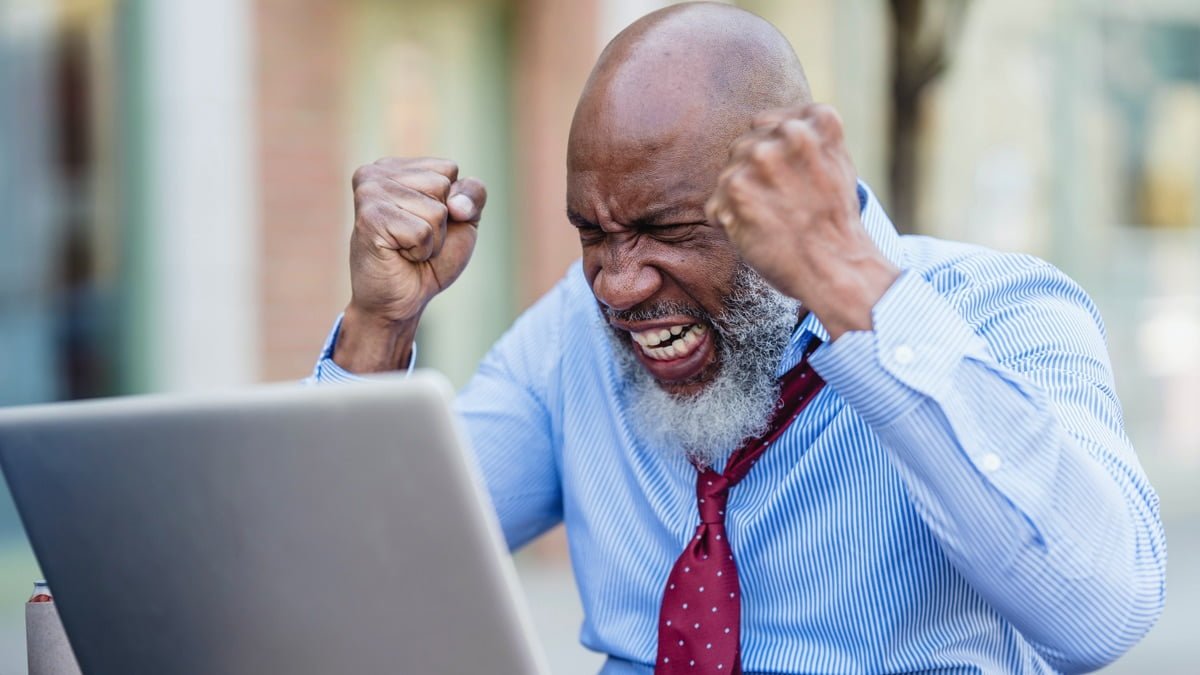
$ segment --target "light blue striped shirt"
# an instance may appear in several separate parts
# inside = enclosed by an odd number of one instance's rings
[[[923,237],[898,235],[875,198],[862,186],[863,223],[882,252],[905,272],[873,309],[874,330],[845,334],[834,343],[812,314],[797,327],[779,372],[794,366],[811,336],[826,341],[811,358],[828,385],[731,493],[727,526],[743,589],[741,639],[746,673],[1021,672],[1081,671],[1099,667],[1123,653],[1151,627],[1163,607],[1166,551],[1156,498],[1124,433],[1099,314],[1085,292],[1043,260]],[[656,650],[656,622],[666,576],[696,527],[695,470],[678,452],[649,446],[633,434],[623,407],[617,368],[592,294],[577,263],[560,283],[522,316],[489,353],[457,401],[509,545],[515,549],[564,520],[585,617],[580,636],[584,645],[610,656],[603,673],[650,673]],[[318,381],[352,378],[329,359],[336,327],[314,374]]]

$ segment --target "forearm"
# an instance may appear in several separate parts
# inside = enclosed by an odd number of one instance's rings
[[[1064,431],[1045,401],[976,363],[965,361],[945,397],[925,397],[917,407],[888,424],[873,427],[905,483],[914,506],[936,536],[950,561],[982,596],[1062,670],[1094,669],[1118,657],[1145,633],[1161,609],[1162,552],[1157,515],[1143,487],[1121,473],[1101,447],[1087,448]]]
[[[1104,417],[1102,396],[1088,379],[1089,363],[1103,371],[1100,361],[1074,352],[1065,370],[1042,369],[1042,385],[999,364],[962,318],[922,280],[908,277],[875,315],[876,331],[848,333],[813,358],[819,372],[869,424],[891,456],[914,505],[950,559],[972,586],[1063,670],[1094,667],[1120,654],[1150,626],[1161,606],[1163,551],[1153,493],[1140,473],[1116,422]]]

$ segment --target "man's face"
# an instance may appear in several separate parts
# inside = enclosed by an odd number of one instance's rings
[[[775,373],[797,317],[797,304],[772,289],[742,261],[720,227],[707,222],[703,207],[716,183],[735,124],[722,129],[703,124],[703,115],[660,108],[664,121],[631,99],[590,119],[577,113],[568,160],[568,215],[580,234],[584,272],[608,326],[635,430],[649,445],[676,449],[707,465],[765,429],[779,394]]]
[[[721,229],[704,222],[707,178],[694,162],[665,167],[652,156],[622,164],[614,171],[572,171],[568,179],[570,216],[580,231],[584,270],[607,323],[633,426],[642,440],[658,448],[674,448],[709,466],[747,438],[763,434],[779,394],[775,374],[797,316],[797,303],[773,290],[739,258]]]
[[[749,129],[756,113],[805,100],[808,94],[797,62],[779,33],[759,19],[698,3],[632,25],[606,48],[585,87],[572,122],[568,151],[567,212],[581,239],[584,271],[611,336],[629,419],[637,435],[649,445],[680,449],[695,459],[711,461],[764,430],[778,401],[777,372],[797,319],[798,303],[774,290],[742,261],[720,226],[707,222],[704,208],[729,157],[730,143]]]
[[[719,334],[714,329],[713,318],[722,315],[740,262],[734,248],[720,228],[707,222],[703,207],[715,182],[719,164],[703,153],[626,148],[624,152],[595,153],[585,161],[574,162],[568,177],[568,211],[581,239],[584,273],[610,325],[641,364],[665,391],[680,396],[696,393],[714,378],[720,368]]]

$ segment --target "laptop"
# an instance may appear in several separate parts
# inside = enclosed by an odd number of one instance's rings
[[[411,378],[332,386],[275,385],[233,393],[180,396],[158,395],[0,410],[0,463],[83,673],[222,674],[528,674],[546,672],[499,528],[450,407],[451,389],[442,377],[424,372]]]

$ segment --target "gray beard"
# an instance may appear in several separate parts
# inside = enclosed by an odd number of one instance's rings
[[[697,316],[697,309],[669,303],[634,312],[605,312],[626,320],[637,321],[682,314],[709,322],[714,330],[719,368],[712,381],[696,394],[675,396],[662,389],[633,353],[629,333],[606,326],[623,384],[622,393],[632,430],[652,447],[673,449],[708,467],[726,456],[746,440],[766,433],[780,393],[776,373],[797,320],[799,303],[773,289],[752,269],[742,264],[735,275],[732,292],[724,299],[724,312],[719,316]]]

